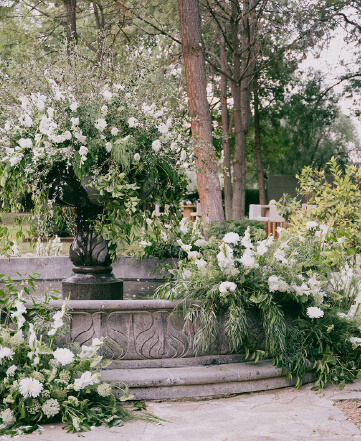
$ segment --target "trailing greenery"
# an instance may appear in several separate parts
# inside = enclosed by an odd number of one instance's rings
[[[172,300],[180,299],[185,312],[186,322],[191,322],[195,329],[194,348],[197,353],[206,353],[217,336],[221,322],[224,326],[229,352],[244,352],[246,357],[255,360],[265,357],[271,357],[275,365],[282,368],[288,378],[293,378],[299,388],[305,375],[311,368],[315,368],[315,388],[324,387],[328,382],[343,384],[357,376],[361,368],[361,337],[360,324],[361,282],[356,272],[347,242],[338,240],[338,229],[309,220],[303,229],[279,230],[280,236],[277,241],[271,236],[263,240],[253,239],[249,226],[243,236],[233,232],[226,233],[221,240],[212,237],[197,249],[183,245],[183,249],[187,249],[187,259],[182,260],[174,272],[175,279],[157,289],[156,296]],[[337,262],[329,259],[330,252],[343,257]],[[254,331],[252,323],[258,322],[258,333]]]

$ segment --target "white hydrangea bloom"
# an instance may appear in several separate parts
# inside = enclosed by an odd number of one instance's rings
[[[1,426],[6,427],[8,427],[15,423],[16,421],[15,415],[11,409],[8,408],[0,412],[0,416],[3,421],[3,424],[0,426],[0,428],[2,428]]]
[[[129,127],[133,128],[139,126],[140,124],[138,120],[134,117],[130,117],[128,120],[128,123]]]
[[[46,400],[42,406],[42,412],[47,416],[45,417],[50,418],[58,414],[60,410],[60,405],[58,401],[58,400],[51,398],[47,400]]]
[[[31,148],[33,147],[33,143],[31,139],[29,138],[20,138],[18,141],[19,146],[22,148]]]
[[[237,289],[237,285],[233,282],[225,281],[226,282],[222,282],[219,287],[219,292],[222,293],[232,292],[236,290]]]
[[[57,348],[53,353],[53,355],[54,359],[62,365],[65,366],[72,363],[74,360],[74,355],[72,351],[66,348]]]
[[[242,257],[239,260],[240,262],[244,267],[252,269],[252,268],[256,268],[258,267],[258,263],[255,260],[254,256],[254,252],[249,248],[247,248],[244,253]]]
[[[107,123],[105,119],[104,118],[100,118],[98,119],[97,119],[94,125],[99,131],[103,132],[107,126]]]
[[[161,147],[161,142],[160,140],[156,140],[152,142],[152,149],[157,153],[158,153]]]
[[[315,318],[320,318],[324,316],[324,311],[318,307],[308,307],[306,313],[308,317],[312,319]]]
[[[223,238],[223,242],[230,244],[237,245],[240,240],[240,236],[236,233],[232,232],[228,232]]]

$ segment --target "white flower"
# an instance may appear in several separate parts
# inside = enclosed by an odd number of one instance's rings
[[[79,154],[82,156],[86,156],[88,153],[88,148],[84,146],[81,146],[79,150]]]
[[[228,232],[223,238],[223,242],[230,244],[237,245],[237,244],[240,240],[240,236],[236,233],[232,232]]]
[[[94,125],[99,131],[103,132],[107,126],[107,123],[105,119],[101,118],[100,118],[98,119],[97,119]]]
[[[301,286],[295,285],[291,285],[292,289],[293,288],[297,295],[302,296],[302,295],[306,295],[308,296],[310,294],[309,287],[304,281]]]
[[[66,140],[71,140],[72,136],[70,131],[65,131],[63,135]]]
[[[288,260],[285,257],[285,251],[281,249],[277,249],[274,253],[274,255],[275,259],[285,264],[288,264]]]
[[[93,374],[89,371],[85,371],[81,376],[80,378],[75,380],[74,383],[74,391],[78,391],[88,386],[88,385],[92,385],[100,382],[99,374]]]
[[[106,383],[102,383],[97,387],[97,391],[99,395],[103,397],[107,397],[111,395],[112,391],[112,387],[108,384]]]
[[[110,153],[112,149],[112,147],[113,147],[111,142],[107,142],[105,145],[105,148],[108,153]]]
[[[79,118],[77,117],[72,118],[70,119],[72,123],[72,126],[75,127],[79,125]]]
[[[316,221],[308,221],[306,224],[306,229],[311,230],[313,230],[317,228],[318,224]]]
[[[349,340],[351,343],[357,345],[358,347],[361,346],[361,338],[355,337],[351,337]]]
[[[206,267],[208,264],[208,262],[203,259],[196,259],[194,263],[195,263],[196,266],[200,269]]]
[[[104,104],[101,108],[101,111],[104,116],[107,115],[108,109],[109,108],[105,105]]]
[[[194,245],[199,247],[203,247],[208,245],[208,242],[204,239],[198,239],[198,240],[194,242]]]
[[[30,397],[34,398],[38,397],[43,389],[43,384],[38,380],[30,377],[20,380],[19,385],[19,390],[21,394],[22,394],[24,398]]]
[[[83,144],[86,143],[86,135],[85,137],[82,133],[82,130],[78,131],[76,131],[73,133],[75,138],[81,143]]]
[[[53,356],[60,364],[64,366],[70,364],[74,361],[74,356],[73,352],[66,348],[58,348],[53,352]]]
[[[138,120],[134,117],[130,117],[128,120],[128,124],[130,128],[136,127],[140,125]]]
[[[313,319],[314,318],[320,318],[324,316],[324,311],[318,307],[308,307],[306,313],[308,317]]]
[[[188,228],[187,221],[183,219],[182,220],[180,223],[180,230],[183,234],[187,234],[188,230]]]
[[[185,150],[183,148],[181,151],[180,157],[180,161],[182,161],[182,162],[186,160],[187,158],[187,154]]]
[[[178,147],[176,142],[172,142],[170,146],[170,149],[173,151],[177,150]]]
[[[166,124],[162,123],[158,126],[158,131],[163,135],[167,134],[168,132],[168,128]]]
[[[189,251],[188,254],[188,258],[191,259],[196,259],[199,257],[200,253],[197,251]]]
[[[257,255],[261,256],[265,254],[268,250],[268,247],[266,245],[267,240],[263,240],[258,242],[257,250],[256,251]]]
[[[245,232],[244,236],[241,241],[241,244],[246,248],[253,248],[252,241],[251,243],[250,236],[250,228],[248,227]]]
[[[290,286],[284,281],[276,276],[270,276],[268,280],[269,287],[269,291],[272,292],[278,291],[281,292],[289,292],[290,290]]]
[[[244,253],[242,257],[239,260],[242,265],[247,268],[256,268],[258,267],[258,263],[256,263],[254,256],[254,252],[249,248],[247,248]]]
[[[119,129],[115,127],[114,126],[111,130],[111,135],[113,136],[117,136],[118,132],[119,134]]]
[[[78,107],[78,103],[74,101],[69,107],[71,109],[69,110],[76,111]]]
[[[237,285],[233,282],[225,281],[226,282],[222,282],[219,287],[219,292],[221,293],[232,292],[236,290],[237,289]]]
[[[2,360],[5,358],[7,358],[11,360],[13,359],[13,355],[16,354],[11,349],[6,347],[2,347],[1,349],[0,347],[0,364],[2,364]]]
[[[152,149],[157,153],[158,153],[161,147],[161,142],[160,140],[156,140],[152,142]]]
[[[2,419],[3,423],[0,427],[2,426],[4,427],[8,427],[15,423],[16,422],[16,418],[14,414],[11,409],[8,408],[0,412],[0,418]]]
[[[178,245],[182,248],[183,251],[188,252],[192,249],[192,245],[188,245],[184,244],[181,240],[177,240]]]
[[[153,245],[152,244],[151,242],[144,241],[140,241],[139,244],[144,247],[149,246]]]
[[[139,162],[141,157],[140,158],[140,154],[139,153],[135,153],[137,154],[134,154],[133,160],[136,160],[134,161]]]
[[[23,148],[31,148],[33,147],[33,143],[31,139],[29,138],[23,139],[25,138],[20,138],[18,142],[19,146]]]
[[[24,113],[26,114],[20,116],[19,118],[19,122],[21,126],[30,127],[31,127],[33,123],[32,119],[29,114]]]
[[[111,100],[113,96],[112,92],[111,92],[107,89],[105,89],[102,94],[104,98],[108,101],[110,101]]]
[[[231,269],[234,265],[233,256],[233,251],[230,246],[224,243],[219,246],[221,251],[219,252],[217,256],[218,264],[222,271],[227,271]]]
[[[54,416],[59,413],[60,409],[60,405],[57,399],[49,398],[42,406],[42,412],[47,416],[45,417],[50,418]]]
[[[161,235],[162,239],[166,242],[168,241],[168,235],[163,231],[161,231]]]
[[[14,376],[16,369],[17,371],[17,367],[16,365],[12,365],[7,369],[6,373],[7,377],[9,377]]]

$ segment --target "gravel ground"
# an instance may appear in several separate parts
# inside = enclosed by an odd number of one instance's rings
[[[346,399],[344,400],[339,400],[334,402],[335,407],[336,406],[343,411],[343,413],[347,416],[347,420],[351,422],[356,425],[360,430],[361,428],[361,400],[359,399]]]

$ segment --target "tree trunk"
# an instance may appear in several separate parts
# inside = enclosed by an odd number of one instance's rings
[[[70,58],[73,47],[77,43],[76,20],[76,0],[63,0],[66,12],[66,42],[68,62]]]
[[[253,85],[254,103],[254,115],[255,137],[255,143],[257,162],[257,172],[259,192],[259,201],[261,205],[266,205],[266,198],[264,178],[263,166],[261,144],[261,139],[260,116],[259,106],[258,85],[256,78]]]
[[[244,216],[245,212],[245,134],[243,130],[241,106],[241,90],[240,86],[241,80],[241,52],[239,34],[239,18],[240,12],[238,3],[233,1],[231,5],[231,28],[233,52],[233,79],[231,86],[233,101],[234,132],[235,136],[235,146],[233,162],[233,188],[232,211],[232,219],[237,220]]]
[[[251,108],[252,94],[252,85],[255,68],[255,39],[257,22],[256,17],[256,10],[257,0],[243,0],[242,5],[242,11],[239,10],[239,4],[236,2],[232,2],[232,20],[231,20],[234,67],[234,116],[236,141],[235,145],[234,166],[233,193],[232,215],[233,219],[238,219],[244,217],[245,213],[246,173],[246,161],[245,156],[246,138],[249,128],[252,116]],[[239,39],[239,21],[241,25],[240,28],[241,42]]]
[[[206,91],[206,75],[204,57],[204,50],[201,35],[201,26],[198,0],[179,0],[179,8],[182,38],[182,47],[185,66],[189,112],[197,167],[197,181],[204,225],[211,221],[219,221],[224,224],[224,216],[221,192],[212,137],[212,128],[210,111]]]
[[[224,188],[224,195],[225,215],[227,220],[232,219],[232,184],[231,169],[230,156],[229,133],[228,108],[227,101],[227,79],[225,75],[221,75],[221,81],[220,85],[221,93],[221,114],[223,138],[222,140],[223,158]],[[220,38],[220,52],[221,68],[225,73],[227,70],[227,62],[225,48],[225,41],[223,35]]]

